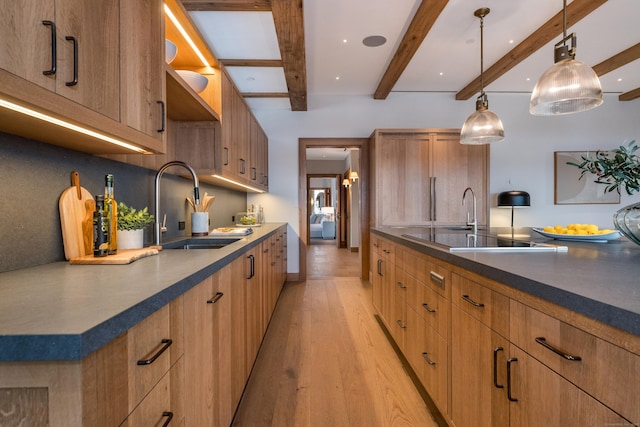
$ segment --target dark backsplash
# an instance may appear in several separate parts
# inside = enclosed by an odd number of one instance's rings
[[[0,272],[7,271],[64,260],[64,253],[58,205],[59,196],[70,185],[70,172],[79,171],[81,185],[94,195],[104,193],[104,177],[108,172],[115,175],[115,199],[139,209],[148,206],[150,212],[154,214],[153,191],[155,171],[26,139],[0,132]],[[161,180],[160,211],[167,214],[167,233],[163,234],[164,239],[185,235],[189,230],[178,230],[178,221],[189,222],[191,209],[184,199],[193,193],[192,181],[165,173]],[[246,209],[246,193],[201,183],[200,188],[201,197],[205,192],[216,197],[210,212],[211,227],[231,225],[231,216]],[[152,226],[145,233],[145,244],[152,242]]]

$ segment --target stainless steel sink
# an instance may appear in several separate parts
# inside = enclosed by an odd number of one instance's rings
[[[194,237],[192,238],[187,238],[163,244],[163,249],[180,249],[184,250],[199,249],[220,249],[241,239],[238,238],[220,238]]]

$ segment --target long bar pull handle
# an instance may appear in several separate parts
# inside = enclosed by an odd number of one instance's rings
[[[422,303],[422,307],[430,313],[436,313],[437,310],[432,308],[426,303]]]
[[[228,147],[224,147],[223,149],[225,153],[225,160],[223,164],[224,165],[226,166],[229,165],[229,149]]]
[[[166,411],[162,413],[162,418],[167,417],[167,419],[164,423],[162,427],[167,427],[170,423],[172,420],[174,415],[173,412],[167,411]]]
[[[541,345],[567,360],[572,361],[581,361],[581,357],[568,354],[558,349],[547,343],[545,338],[543,337],[538,337],[534,340]]]
[[[162,133],[164,132],[166,127],[165,118],[165,112],[166,114],[165,106],[165,102],[161,100],[158,100],[157,103],[160,104],[161,108],[161,125],[160,129],[157,130],[158,133]]]
[[[257,169],[254,167],[251,168],[252,172],[252,176],[251,179],[255,181],[256,179],[257,181]]]
[[[428,356],[428,353],[426,352],[422,352],[422,356],[425,361],[430,365],[432,366],[436,365],[436,362],[432,361]]]
[[[240,174],[245,174],[246,172],[246,163],[245,159],[241,158],[239,159],[241,164],[240,170]]]
[[[436,177],[431,177],[429,178],[430,186],[430,193],[429,191],[430,199],[430,218],[428,218],[432,221],[436,221],[437,220],[436,215],[436,205],[437,201],[436,196]]]
[[[138,360],[136,365],[149,365],[153,363],[154,361],[158,359],[158,357],[172,345],[172,340],[170,339],[162,339],[160,343],[164,344],[151,358],[147,359]]]
[[[430,280],[439,287],[443,289],[445,289],[445,277],[433,271],[430,271]]]
[[[255,273],[255,257],[252,255],[248,255],[247,258],[249,259],[250,271],[249,275],[247,278],[247,279],[251,279],[254,277]]]
[[[485,304],[476,302],[473,300],[467,295],[462,295],[462,299],[469,303],[475,307],[484,307],[484,305]]]
[[[53,75],[56,73],[57,55],[57,45],[56,26],[55,22],[48,20],[43,20],[42,24],[50,27],[51,37],[51,69],[43,71],[43,75]]]
[[[515,398],[514,398],[511,393],[512,389],[511,384],[511,365],[513,362],[517,362],[519,360],[516,358],[511,358],[507,360],[507,396],[509,401],[516,402],[519,400]]]
[[[224,294],[221,292],[217,292],[212,298],[206,301],[207,304],[214,304],[218,302],[223,296]]]
[[[78,81],[78,43],[76,38],[72,36],[66,36],[65,39],[72,42],[73,46],[73,80],[65,83],[66,86],[73,86],[77,85]]]
[[[382,259],[378,259],[377,262],[377,272],[379,276],[383,276],[382,271]]]
[[[504,350],[503,347],[495,347],[493,351],[493,378],[494,386],[497,388],[504,388],[504,386],[499,384],[498,383],[498,377],[497,373],[498,367],[497,365],[498,353],[499,352]]]

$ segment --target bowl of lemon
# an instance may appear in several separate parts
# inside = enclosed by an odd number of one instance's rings
[[[616,230],[610,229],[602,229],[594,224],[585,224],[573,223],[575,224],[547,226],[540,228],[533,227],[533,230],[544,236],[558,240],[604,242],[617,239],[620,237],[620,233]]]

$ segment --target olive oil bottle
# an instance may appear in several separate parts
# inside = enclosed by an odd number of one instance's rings
[[[117,253],[117,203],[114,197],[114,178],[113,174],[107,174],[105,177],[105,193],[104,197],[105,211],[107,215],[109,224],[108,237],[108,254],[112,255]]]
[[[109,222],[107,214],[104,208],[105,204],[103,195],[96,195],[95,198],[96,205],[93,217],[93,237],[94,249],[93,251],[94,257],[104,257],[108,255],[108,240]]]

